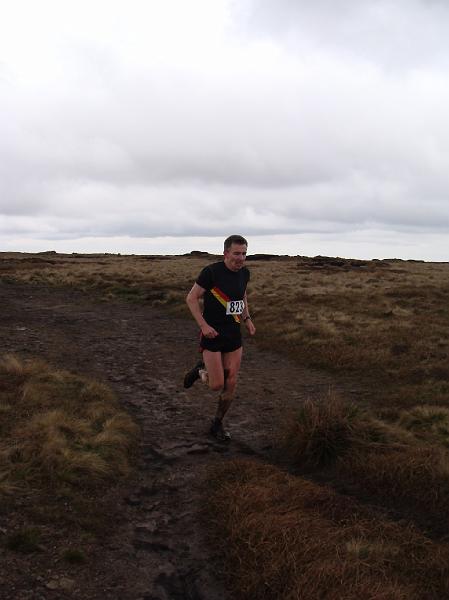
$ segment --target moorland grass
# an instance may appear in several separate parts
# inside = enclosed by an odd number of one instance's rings
[[[316,600],[324,598],[331,600],[379,600],[415,600],[445,598],[449,593],[449,547],[430,540],[410,525],[394,522],[347,497],[307,480],[289,475],[274,467],[241,460],[214,466],[210,476],[209,519],[223,549],[223,536],[226,542],[224,574],[232,587],[233,597],[239,600]]]
[[[443,409],[419,410],[404,413],[394,422],[386,423],[373,416],[369,410],[346,401],[334,393],[329,393],[320,400],[307,401],[296,411],[287,415],[278,436],[278,458],[291,469],[289,475],[276,465],[268,466],[246,461],[232,461],[214,468],[209,474],[208,484],[211,490],[208,519],[213,535],[227,540],[224,562],[224,574],[232,585],[235,599],[336,599],[440,599],[449,595],[449,546],[446,541],[449,530],[449,455],[439,436],[432,432],[436,422],[441,424],[447,416]],[[315,477],[322,481],[321,485],[312,482]]]
[[[337,462],[334,472],[335,479],[340,485],[344,482],[351,485],[351,492],[366,502],[376,503],[390,509],[396,514],[411,521],[434,537],[445,540],[449,533],[449,457],[447,452],[432,446],[413,446],[400,449],[386,449],[380,452],[356,453]]]
[[[431,443],[437,443],[449,447],[449,408],[440,406],[432,406],[427,405],[416,407],[407,411],[401,411],[400,416],[399,423],[401,427],[412,432],[418,438]]]
[[[309,478],[324,476],[329,485],[320,487],[299,477],[288,476],[277,468],[231,463],[212,473],[211,518],[230,551],[225,563],[237,599],[306,598],[391,600],[448,597],[448,544],[432,541],[416,530],[416,525],[428,530],[435,538],[449,533],[449,470],[447,457],[449,389],[449,265],[398,261],[358,261],[296,257],[249,262],[252,274],[249,292],[250,309],[257,325],[259,345],[288,354],[305,365],[323,368],[338,374],[355,373],[371,386],[370,400],[361,399],[363,407],[347,403],[331,394],[319,402],[307,401],[297,414],[291,414],[278,433],[279,456],[299,473],[306,472]],[[180,316],[188,314],[184,298],[200,269],[216,257],[143,257],[63,255],[3,255],[0,259],[1,280],[69,286],[110,299],[118,298],[162,307]],[[87,436],[90,441],[83,456],[89,465],[93,451],[99,459],[93,468],[99,480],[109,475],[101,468],[107,450],[92,450],[102,437],[85,431],[83,423],[70,421],[62,426],[70,437]],[[369,502],[385,508],[403,519],[399,524],[370,514]],[[32,385],[23,385],[24,397],[45,399],[38,375]],[[61,480],[68,484],[86,471],[83,463],[74,463]],[[8,431],[10,421],[1,418],[10,408],[7,388],[0,402],[0,424]],[[35,423],[36,428],[54,432],[54,421],[60,422],[61,415],[50,414],[46,427]],[[340,495],[331,489],[331,483],[349,489],[354,498]],[[0,475],[0,485],[13,486],[21,482]],[[52,469],[59,469],[59,460],[45,471],[45,478],[56,477]],[[73,394],[78,394],[76,383],[66,380]],[[101,414],[102,409],[93,402],[90,410]]]
[[[247,261],[252,273],[249,289],[250,306],[258,328],[257,340],[259,344],[288,354],[303,364],[338,372],[357,372],[359,376],[376,383],[372,386],[376,406],[410,409],[417,405],[449,405],[449,264],[399,261],[360,261],[326,258],[280,257],[274,260]],[[201,267],[219,257],[198,255],[173,257],[98,255],[35,255],[2,253],[0,257],[0,280],[69,286],[86,291],[93,291],[105,298],[118,298],[165,308],[179,315],[189,315],[184,300]]]
[[[448,417],[447,409],[435,408],[431,409],[421,407],[403,413],[395,423],[385,423],[374,417],[368,410],[357,407],[333,394],[329,394],[318,401],[306,401],[296,412],[289,415],[279,436],[279,453],[300,472],[316,474],[325,469],[327,478],[339,487],[350,486],[351,493],[367,502],[374,502],[392,510],[441,537],[449,534],[449,455],[446,436],[441,436],[439,427],[444,427]]]
[[[98,533],[105,525],[109,517],[103,506],[106,491],[132,472],[138,433],[138,427],[119,405],[112,391],[105,385],[65,371],[56,370],[41,360],[23,360],[15,356],[4,356],[0,362],[0,510],[13,513],[15,506],[21,506],[21,521],[30,521],[25,531],[36,531],[35,526],[43,524],[60,527],[69,527],[71,532],[81,529]],[[12,533],[10,548],[17,542],[17,547],[29,548],[28,537],[21,530]]]
[[[290,410],[286,415],[278,434],[278,442],[279,452],[296,466],[306,470],[313,470],[334,465],[338,460],[355,453],[401,448],[412,443],[414,439],[412,434],[397,425],[386,422],[374,417],[368,410],[357,405],[353,402],[347,402],[333,391],[329,391],[326,395],[313,401],[307,398],[296,411]]]

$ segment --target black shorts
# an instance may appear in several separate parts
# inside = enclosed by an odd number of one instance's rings
[[[231,333],[225,332],[220,334],[214,338],[207,338],[201,335],[200,342],[200,351],[207,350],[214,352],[218,352],[227,353],[232,352],[238,349],[242,346],[242,338],[240,330]]]

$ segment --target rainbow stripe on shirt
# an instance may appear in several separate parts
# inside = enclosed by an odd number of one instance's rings
[[[223,305],[226,310],[227,307],[227,303],[232,300],[222,291],[217,287],[216,286],[212,288],[211,287],[210,291],[215,298]],[[232,315],[234,319],[237,323],[240,323],[240,316],[238,315]]]

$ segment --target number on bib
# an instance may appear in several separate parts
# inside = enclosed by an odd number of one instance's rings
[[[244,301],[242,300],[236,300],[232,301],[228,301],[226,307],[226,314],[229,315],[240,315],[243,311],[245,307]]]

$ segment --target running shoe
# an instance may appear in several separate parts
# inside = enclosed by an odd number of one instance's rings
[[[211,426],[209,431],[210,435],[211,435],[219,441],[224,442],[228,442],[231,440],[231,436],[230,432],[224,429],[221,419],[215,418],[212,421]]]
[[[204,368],[204,363],[201,359],[191,370],[185,373],[184,380],[184,388],[189,388],[194,384],[196,380],[200,378],[199,371],[199,370]]]

